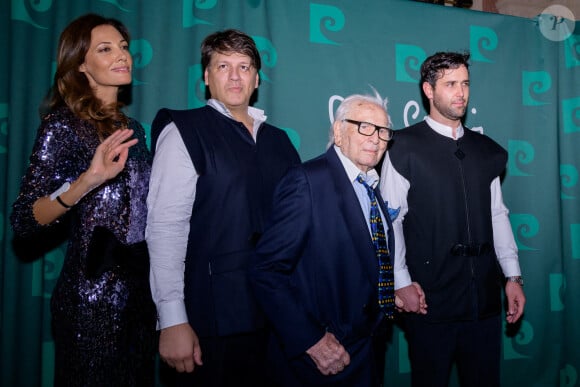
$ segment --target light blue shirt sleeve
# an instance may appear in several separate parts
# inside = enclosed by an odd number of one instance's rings
[[[158,311],[158,330],[188,321],[184,301],[184,270],[192,207],[195,199],[195,189],[198,176],[185,145],[175,124],[172,122],[163,129],[158,139],[151,174],[149,192],[147,200],[148,214],[146,232],[146,239],[150,254],[150,282],[153,299]]]

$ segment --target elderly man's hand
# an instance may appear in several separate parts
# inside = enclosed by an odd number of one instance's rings
[[[333,375],[341,372],[344,368],[350,364],[350,357],[348,353],[335,337],[332,333],[326,332],[324,336],[314,345],[305,352],[312,358],[312,359],[320,372],[324,375]]]

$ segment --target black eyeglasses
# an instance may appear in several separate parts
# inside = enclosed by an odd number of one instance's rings
[[[344,118],[346,119],[341,120],[352,124],[357,125],[359,133],[366,136],[372,136],[377,130],[379,139],[384,141],[388,141],[392,139],[393,135],[393,131],[389,128],[376,125],[368,122],[363,122]]]

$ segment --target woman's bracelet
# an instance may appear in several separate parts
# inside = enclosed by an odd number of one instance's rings
[[[67,204],[61,199],[60,195],[58,196],[56,196],[56,201],[65,208],[68,209],[69,209],[73,206]]]

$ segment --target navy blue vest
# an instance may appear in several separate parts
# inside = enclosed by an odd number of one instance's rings
[[[257,330],[264,326],[265,320],[254,299],[248,283],[246,272],[249,261],[253,255],[256,242],[263,230],[264,223],[271,209],[273,192],[278,181],[289,167],[300,162],[298,154],[284,132],[268,124],[262,124],[255,142],[243,124],[225,116],[211,107],[207,106],[197,109],[180,111],[164,109],[159,111],[152,125],[152,150],[162,129],[171,121],[176,124],[199,175],[191,217],[185,269],[185,301],[189,322],[199,336],[220,336]]]
[[[501,295],[502,277],[493,246],[490,185],[493,179],[503,172],[507,159],[507,152],[487,136],[466,129],[462,138],[457,141],[436,133],[424,121],[396,132],[389,155],[395,169],[411,183],[407,197],[409,209],[403,223],[406,245],[406,261],[412,279],[423,285],[430,311],[423,318],[433,321],[469,320],[493,315],[501,312]],[[452,251],[456,245],[471,246],[487,246],[479,251]]]

